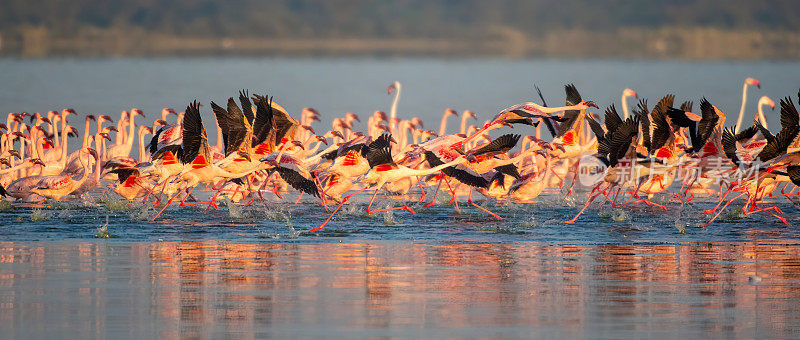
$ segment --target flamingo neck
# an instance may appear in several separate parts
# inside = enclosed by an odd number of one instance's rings
[[[763,110],[763,106],[766,105],[766,104],[761,101],[759,101],[758,110],[758,115],[757,120],[758,118],[764,128],[768,128],[767,123]]]
[[[737,122],[735,126],[735,133],[737,134],[739,133],[743,118],[745,110],[747,98],[747,89],[748,85],[746,81],[743,85],[741,105],[739,115],[737,119]]]
[[[444,136],[446,131],[447,119],[449,116],[449,114],[444,114],[441,120],[439,134],[439,136]]]
[[[389,124],[390,130],[392,133],[396,132],[395,130],[395,126],[397,106],[401,93],[401,89],[402,87],[400,83],[396,81],[395,85],[396,89],[396,93],[392,103],[392,105],[390,109],[390,119]]]
[[[624,92],[621,98],[621,102],[623,114],[623,120],[626,120],[628,117],[629,119],[629,112],[627,100],[628,97]]]
[[[90,120],[87,119],[85,123],[84,137],[83,140],[82,146],[85,147],[88,145],[89,136]]]
[[[145,161],[144,136],[147,133],[143,130],[145,129],[140,129],[138,136],[139,141],[138,146],[138,158],[140,163]],[[142,128],[144,127],[143,125]]]

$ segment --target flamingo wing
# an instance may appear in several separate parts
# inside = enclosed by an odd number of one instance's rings
[[[239,91],[239,100],[242,107],[243,114],[247,118],[248,124],[253,125],[255,117],[252,109],[252,105],[250,101],[248,91],[243,89],[243,90]]]
[[[184,117],[182,131],[183,135],[182,148],[183,151],[181,160],[183,164],[191,163],[198,156],[204,156],[207,161],[211,160],[207,134],[202,122],[199,110],[199,103],[194,101],[187,106]]]
[[[256,114],[253,126],[254,137],[252,146],[256,146],[266,141],[271,129],[273,125],[272,121],[273,121],[274,114],[271,102],[271,97],[268,101],[267,97],[255,94],[253,95],[256,106]],[[272,145],[274,148],[274,139]]]
[[[320,197],[317,185],[314,181],[306,178],[296,171],[295,170],[279,166],[276,169],[282,179],[295,189],[316,197]]]

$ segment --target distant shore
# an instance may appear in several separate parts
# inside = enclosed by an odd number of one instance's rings
[[[800,59],[800,32],[723,30],[707,28],[622,29],[612,32],[566,31],[547,32],[537,35],[528,35],[508,27],[490,29],[484,36],[472,39],[455,38],[295,38],[245,37],[191,37],[166,35],[138,30],[86,30],[75,36],[64,37],[39,26],[0,33],[0,56],[28,58],[63,56],[70,57],[145,56],[203,56],[226,55],[259,56],[420,56],[528,58],[534,57],[557,58],[609,58],[711,60]]]

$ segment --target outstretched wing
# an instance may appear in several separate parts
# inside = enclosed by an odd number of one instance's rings
[[[489,182],[481,176],[473,174],[465,170],[456,168],[455,166],[450,166],[440,170],[447,176],[454,178],[460,182],[473,187],[481,188],[485,188],[488,186]],[[431,167],[436,167],[444,164],[432,151],[425,151],[425,156],[427,161]]]
[[[295,170],[278,166],[280,167],[275,168],[280,175],[282,179],[295,189],[316,197],[320,197],[317,185],[314,181],[306,178],[296,171]]]
[[[574,127],[573,126],[578,119],[579,118],[580,110],[565,110],[563,116],[566,120],[560,124],[557,137],[561,137]],[[565,85],[566,99],[566,106],[576,105],[580,103],[582,99],[576,87],[572,84]]]
[[[187,106],[185,111],[183,123],[183,137],[182,146],[183,154],[181,160],[183,164],[191,163],[198,156],[204,156],[206,161],[210,162],[211,160],[207,134],[202,122],[202,119],[199,110],[200,102],[194,101]]]
[[[250,101],[248,91],[243,89],[243,90],[239,91],[239,99],[243,113],[247,119],[250,125],[254,124],[254,118],[255,116],[253,112],[253,107]]]

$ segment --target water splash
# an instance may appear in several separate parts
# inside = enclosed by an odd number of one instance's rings
[[[105,224],[97,228],[97,233],[92,237],[97,238],[119,238],[119,236],[112,234],[108,233],[109,218],[108,214],[107,216],[106,214],[106,220]]]
[[[52,213],[51,212],[42,210],[42,209],[37,208],[32,210],[31,214],[30,219],[35,222],[40,221],[48,221],[52,217]]]
[[[6,211],[13,210],[14,208],[14,206],[9,202],[5,200],[0,200],[0,211]]]

